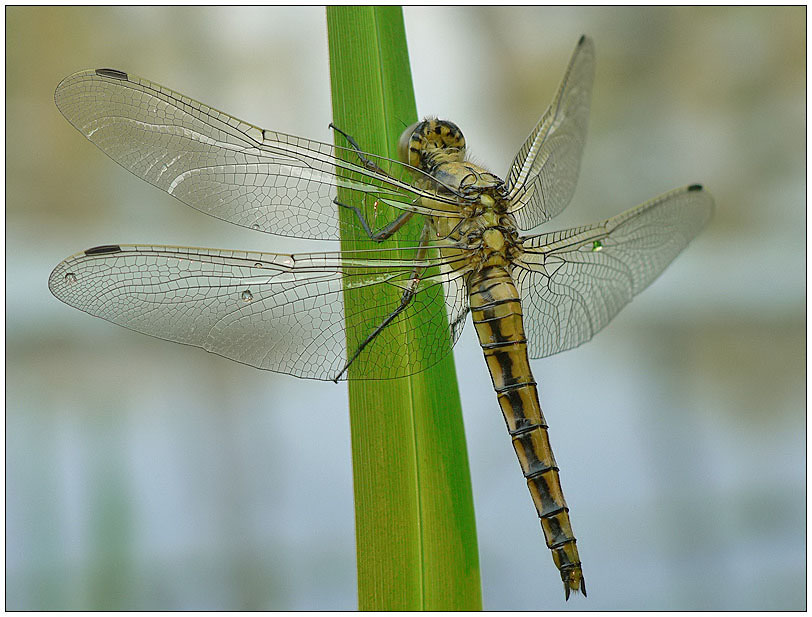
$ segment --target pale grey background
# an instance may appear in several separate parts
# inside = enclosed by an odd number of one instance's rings
[[[486,609],[801,609],[805,607],[805,44],[805,8],[794,8],[406,8],[406,25],[419,112],[452,118],[465,130],[474,158],[501,174],[549,101],[581,32],[594,36],[598,59],[591,125],[579,186],[571,206],[550,228],[596,221],[687,182],[704,182],[719,204],[712,224],[666,273],[587,346],[534,364],[582,556],[590,597],[566,604],[518,467],[470,324],[456,350],[471,464]],[[122,170],[70,127],[53,106],[52,92],[61,78],[81,68],[112,67],[137,73],[259,125],[322,140],[331,140],[326,27],[322,8],[7,8],[7,581],[7,609],[351,609],[356,607],[352,490],[346,388],[257,371],[202,352],[135,334],[61,305],[46,291],[47,274],[60,259],[87,247],[116,241],[267,250],[316,250],[315,244],[280,241],[201,215]]]

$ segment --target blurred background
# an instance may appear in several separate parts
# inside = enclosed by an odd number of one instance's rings
[[[474,159],[501,174],[552,97],[579,35],[589,33],[597,45],[597,72],[587,146],[576,197],[550,229],[597,221],[677,186],[700,181],[713,193],[718,206],[712,223],[671,267],[588,345],[533,364],[589,586],[589,598],[565,603],[470,324],[455,351],[471,462],[485,609],[805,609],[805,479],[805,8],[680,8],[405,8],[404,13],[419,113],[451,118],[464,130]],[[63,257],[98,244],[129,242],[279,251],[318,250],[314,243],[284,241],[223,223],[185,206],[118,167],[69,125],[52,103],[59,80],[80,68],[112,67],[142,75],[260,126],[331,142],[325,15],[322,8],[6,8],[6,384],[6,609],[353,609],[357,607],[351,469],[346,388],[258,371],[201,351],[133,333],[62,305],[47,290],[48,273]]]

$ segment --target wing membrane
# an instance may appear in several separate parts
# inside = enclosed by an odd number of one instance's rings
[[[138,76],[109,69],[81,71],[63,80],[55,91],[55,101],[60,111],[76,128],[114,160],[140,178],[164,190],[190,206],[231,223],[278,235],[317,239],[339,239],[340,229],[356,235],[364,232],[356,222],[339,223],[338,208],[333,202],[339,186],[347,189],[341,198],[356,207],[371,206],[375,201],[424,214],[460,216],[453,207],[447,212],[423,207],[416,202],[420,196],[453,206],[454,196],[440,195],[411,186],[406,178],[426,176],[423,172],[395,161],[366,154],[385,174],[363,167],[354,151],[277,132],[261,129]]]
[[[525,253],[514,265],[513,274],[521,294],[530,357],[541,358],[575,347],[589,340],[613,318],[633,297],[651,283],[708,222],[713,210],[713,198],[697,184],[667,193],[599,224],[529,237],[524,242]]]
[[[594,46],[591,39],[584,36],[580,39],[555,98],[527,139],[512,163],[506,179],[508,197],[512,204],[510,211],[514,214],[519,228],[525,230],[533,228],[549,220],[561,212],[568,205],[575,189],[586,135],[594,71]]]
[[[413,303],[360,354],[354,376],[365,379],[395,378],[423,370],[440,360],[457,340],[468,305],[461,273],[447,271],[453,258],[404,259],[387,250],[300,254],[296,255],[141,245],[113,245],[91,249],[66,259],[56,267],[49,278],[49,288],[57,298],[85,312],[142,333],[198,347],[251,366],[307,378],[334,379],[347,361],[347,340],[364,340],[398,304],[403,291],[412,279],[415,263],[425,267]],[[345,316],[345,302],[364,290],[364,298],[375,297]],[[402,349],[403,333],[420,339],[415,352]],[[451,329],[437,313],[434,303],[444,303]]]

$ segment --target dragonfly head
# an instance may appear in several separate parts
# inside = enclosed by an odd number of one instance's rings
[[[457,125],[451,122],[434,118],[426,118],[425,120],[415,123],[405,129],[399,140],[398,147],[398,153],[401,161],[424,171],[428,171],[439,163],[459,161],[465,160],[465,139]]]

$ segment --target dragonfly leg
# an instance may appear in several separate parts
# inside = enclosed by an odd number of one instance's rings
[[[352,210],[356,215],[369,239],[375,242],[381,242],[389,238],[401,228],[414,214],[414,212],[408,211],[402,213],[395,219],[384,227],[374,232],[372,230],[362,212],[358,207],[345,204],[340,201],[337,198],[332,201],[337,205]]]
[[[374,340],[386,326],[387,326],[404,310],[405,310],[415,295],[414,291],[407,289],[402,295],[399,306],[383,320],[383,321],[357,348],[333,381],[336,383],[348,369],[350,365],[354,362],[366,346]]]
[[[372,231],[361,210],[357,207],[344,204],[334,198],[333,202],[342,207],[348,208],[354,211],[368,236],[372,240],[376,242],[381,242],[396,233],[415,213],[407,211],[402,213],[394,220],[381,229],[375,232]],[[388,173],[374,162],[368,158],[357,142],[352,136],[340,129],[331,122],[328,126],[345,138],[363,165],[368,169],[387,177],[391,177]]]
[[[348,369],[351,364],[355,361],[363,350],[368,345],[402,312],[406,309],[413,299],[416,294],[416,288],[420,281],[420,276],[425,268],[420,266],[415,266],[411,273],[409,286],[404,290],[398,307],[394,309],[356,349],[340,371],[333,380],[336,383]],[[417,261],[421,260],[425,255],[428,247],[428,239],[430,236],[430,227],[427,223],[422,229],[419,247],[415,257]]]
[[[355,152],[359,159],[366,168],[379,173],[387,175],[385,171],[367,157],[354,138],[337,127],[331,122],[328,126],[345,138]]]

